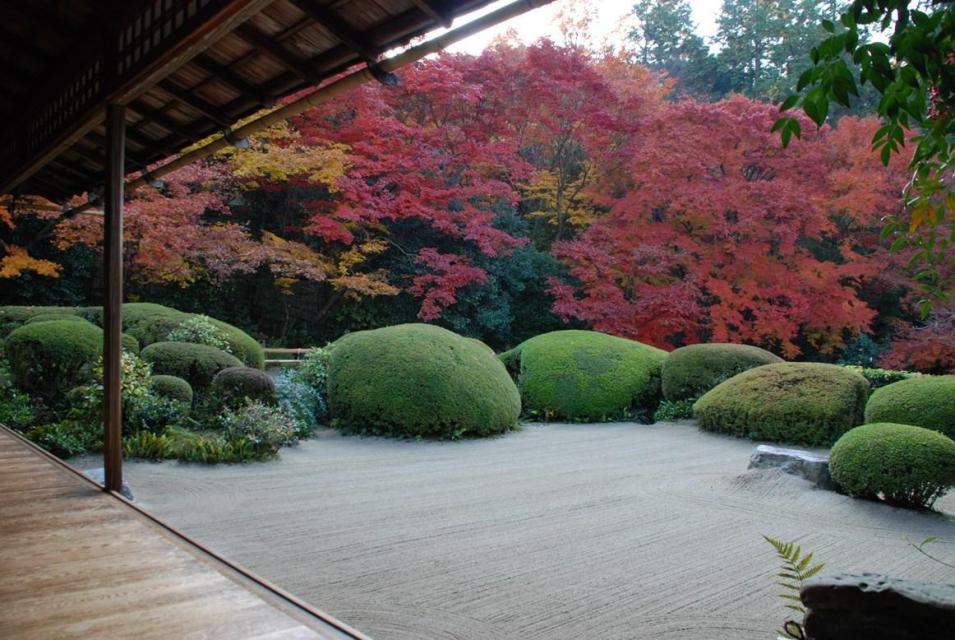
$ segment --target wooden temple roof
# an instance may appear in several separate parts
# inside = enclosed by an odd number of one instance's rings
[[[74,195],[99,188],[105,180],[105,105],[110,102],[127,105],[126,174],[134,173],[236,123],[288,95],[311,86],[356,65],[372,64],[381,54],[450,23],[455,17],[489,4],[491,0],[111,0],[0,0],[0,143],[5,152],[0,161],[0,193],[36,195],[61,203]]]

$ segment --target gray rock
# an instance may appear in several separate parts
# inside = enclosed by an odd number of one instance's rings
[[[955,630],[955,584],[937,584],[898,579],[876,574],[843,574],[813,578],[802,588],[801,597],[808,610],[804,627],[811,640],[844,640],[850,638],[863,638],[870,640],[950,640]]]
[[[95,468],[91,469],[83,470],[83,474],[101,485],[105,485],[105,472],[104,468]],[[124,479],[122,483],[121,494],[130,501],[134,500],[130,486]]]
[[[750,457],[749,468],[780,468],[785,472],[805,478],[821,489],[836,490],[837,486],[831,478],[828,468],[828,456],[799,449],[785,448],[766,445],[757,445]]]

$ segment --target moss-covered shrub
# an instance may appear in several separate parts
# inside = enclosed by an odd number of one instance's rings
[[[229,351],[241,360],[246,366],[258,369],[264,369],[265,357],[263,348],[254,338],[235,326],[214,318],[209,318],[210,322],[222,332],[222,336],[230,347]]]
[[[705,394],[694,404],[694,414],[702,429],[748,438],[807,445],[829,445],[846,431],[862,422],[863,411],[868,394],[868,383],[861,375],[838,365],[810,363],[781,363],[756,367],[727,380]]]
[[[517,381],[526,413],[548,419],[593,420],[611,419],[632,414],[641,414],[649,420],[659,401],[661,366],[667,355],[665,351],[633,341],[592,331],[566,330],[539,335],[500,355],[501,360]]]
[[[226,368],[242,366],[242,362],[232,355],[214,347],[189,343],[159,342],[148,346],[142,350],[141,357],[152,364],[154,374],[172,375],[185,379],[191,386],[195,392],[203,392],[208,388],[216,374]]]
[[[91,323],[70,321],[48,321],[25,325],[11,332],[4,342],[4,352],[16,385],[28,393],[42,397],[52,405],[61,403],[66,392],[90,379],[93,365],[102,352],[103,342],[103,331]]]
[[[56,321],[89,322],[87,320],[77,315],[53,313],[41,313],[29,318],[26,322],[26,324],[30,324],[39,322]]]
[[[188,316],[182,314],[178,315],[163,315],[148,317],[134,324],[127,325],[127,333],[135,337],[143,347],[159,342],[171,341],[167,338]]]
[[[914,508],[930,508],[937,498],[955,485],[955,442],[943,434],[917,426],[887,423],[874,423],[854,428],[840,438],[830,452],[829,469],[833,478],[846,493],[855,497],[876,498],[880,497],[890,504]]]
[[[248,367],[241,366],[223,369],[215,375],[210,386],[210,399],[214,402],[216,407],[239,408],[248,401],[258,401],[268,404],[276,404],[276,390],[274,382],[264,371]]]
[[[920,376],[893,383],[878,389],[872,394],[865,408],[865,423],[889,422],[914,425],[940,431],[955,439],[955,376]]]
[[[122,333],[120,338],[122,351],[123,350],[136,355],[140,354],[140,346],[138,340],[134,337],[126,333]]]
[[[679,348],[669,354],[663,364],[662,371],[662,392],[665,399],[672,402],[683,400],[695,400],[722,382],[740,373],[758,366],[783,362],[782,359],[768,351],[748,345],[721,343],[697,344]]]
[[[178,401],[191,406],[193,399],[193,390],[188,381],[180,377],[169,375],[164,375],[160,374],[151,376],[150,381],[150,391],[154,394],[169,399]]]
[[[23,306],[14,305],[10,306],[0,306],[0,339],[14,330],[25,324],[33,318],[39,315],[49,316],[54,315],[80,315],[80,309],[76,307],[32,306]]]
[[[336,342],[330,352],[328,374],[328,403],[334,425],[348,430],[371,434],[404,437],[454,438],[498,434],[515,427],[520,413],[520,398],[518,392],[501,363],[489,351],[471,341],[439,327],[421,324],[408,324],[348,334]]]

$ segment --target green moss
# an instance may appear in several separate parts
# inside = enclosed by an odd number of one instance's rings
[[[667,355],[665,351],[633,341],[592,331],[567,330],[546,333],[528,340],[498,357],[517,380],[526,413],[547,419],[606,420],[641,412],[649,419],[659,402],[661,366]]]
[[[498,434],[515,427],[520,411],[519,393],[501,363],[485,348],[468,339],[441,328],[422,324],[408,324],[348,334],[333,344],[330,351],[328,374],[328,403],[334,425],[348,430],[371,434],[404,437],[454,438]]]
[[[865,413],[865,423],[891,422],[914,425],[940,431],[951,437],[955,437],[955,376],[920,376],[893,383],[878,389],[873,393],[866,406]]]
[[[150,390],[156,395],[170,399],[179,401],[185,404],[191,405],[193,400],[193,389],[187,380],[176,376],[159,374],[150,377]]]
[[[829,467],[832,477],[849,495],[868,498],[881,498],[892,504],[905,507],[928,508],[955,483],[955,443],[945,435],[932,430],[910,425],[886,423],[875,423],[854,428],[841,437],[833,447],[830,454]]]
[[[810,363],[781,363],[756,367],[731,378],[703,395],[694,405],[694,414],[702,429],[748,438],[807,445],[829,445],[846,431],[862,422],[863,410],[868,394],[868,383],[861,375],[838,365]]]
[[[189,343],[159,342],[148,346],[142,350],[141,357],[152,364],[154,373],[177,376],[186,380],[196,392],[202,392],[206,390],[217,373],[225,368],[242,366],[241,362],[234,356],[214,347]]]
[[[261,370],[248,367],[232,367],[223,370],[216,374],[212,381],[209,396],[219,408],[224,407],[235,409],[240,407],[248,401],[259,401],[269,404],[276,404],[276,389],[273,381],[268,374]]]
[[[722,343],[692,345],[676,349],[667,356],[662,369],[662,390],[664,398],[672,402],[683,400],[694,400],[724,381],[742,372],[758,366],[784,362],[781,358],[760,348],[746,345]]]
[[[94,362],[102,352],[103,342],[103,331],[91,323],[70,321],[49,321],[25,325],[11,332],[4,342],[4,350],[15,382],[23,391],[43,398],[52,405],[61,404],[66,393],[72,388],[89,380]]]

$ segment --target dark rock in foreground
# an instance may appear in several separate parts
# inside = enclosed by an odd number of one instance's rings
[[[892,578],[876,574],[842,574],[811,579],[802,590],[801,597],[809,611],[805,621],[806,633],[811,640],[844,640],[852,638],[871,640],[951,640],[955,631],[955,584],[936,584]]]

